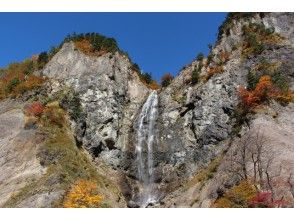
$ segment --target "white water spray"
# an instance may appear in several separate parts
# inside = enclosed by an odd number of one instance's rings
[[[154,195],[153,183],[154,181],[153,153],[153,149],[156,138],[155,124],[157,119],[158,113],[158,99],[157,92],[153,91],[149,96],[147,100],[144,104],[142,110],[140,114],[138,123],[137,140],[136,151],[138,171],[138,177],[140,182],[142,186],[140,197],[138,203],[144,207],[151,203],[154,203],[156,200],[156,195]]]

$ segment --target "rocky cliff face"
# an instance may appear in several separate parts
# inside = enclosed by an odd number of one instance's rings
[[[78,96],[79,101],[81,105],[81,112],[77,120],[71,120],[73,125],[78,143],[85,147],[95,159],[99,165],[100,161],[128,176],[137,176],[136,168],[133,135],[134,130],[133,125],[136,121],[136,118],[150,91],[140,80],[138,75],[133,69],[130,60],[125,56],[117,52],[114,55],[109,53],[99,57],[94,57],[86,56],[75,48],[73,43],[68,43],[63,45],[60,51],[47,65],[42,74],[52,79],[50,84],[52,97],[66,87],[73,89],[74,96]],[[128,187],[129,181],[123,179],[122,190],[126,195],[131,195],[132,187]],[[65,100],[65,108],[71,108],[71,104],[67,105]]]
[[[35,178],[39,178],[44,172],[44,169],[36,157],[38,141],[40,143],[40,138],[35,130],[27,130],[23,129],[25,117],[21,109],[21,103],[7,100],[6,102],[1,102],[0,113],[0,118],[1,124],[0,129],[1,133],[0,144],[0,152],[1,158],[0,162],[1,170],[1,177],[0,182],[1,186],[0,195],[1,195],[0,206],[2,207],[5,202],[13,195],[13,193],[24,187],[26,183]]]
[[[213,62],[217,62],[217,55],[225,51],[230,53],[230,59],[224,64],[222,73],[212,76],[208,81],[192,86],[186,84],[193,70],[200,64],[196,60],[184,69],[169,87],[161,93],[162,118],[161,139],[161,145],[166,146],[171,152],[168,164],[183,165],[184,169],[180,171],[179,180],[184,176],[193,181],[193,173],[198,172],[201,167],[215,157],[221,155],[222,151],[233,151],[235,142],[234,135],[234,127],[236,123],[234,112],[238,104],[238,86],[247,86],[247,78],[248,70],[258,64],[260,60],[267,59],[269,63],[283,62],[279,71],[287,77],[293,87],[293,14],[279,14],[271,13],[262,18],[258,15],[248,19],[242,19],[234,22],[227,35],[223,34],[212,51],[214,55]],[[251,121],[245,124],[238,135],[243,136],[249,128],[254,130],[260,122],[259,130],[270,140],[267,144],[272,152],[279,150],[287,159],[276,156],[271,168],[274,174],[282,165],[284,172],[283,181],[285,182],[294,168],[287,155],[291,154],[288,150],[293,151],[293,145],[288,140],[291,125],[293,121],[289,118],[288,123],[282,123],[285,114],[289,116],[289,112],[292,107],[292,103],[287,107],[281,107],[276,103],[272,103],[267,111],[252,116]],[[191,187],[191,182],[185,183],[176,191],[164,199],[167,207],[209,207],[218,195],[218,189],[232,185],[233,177],[225,172],[220,172],[221,174],[204,184],[196,183]],[[253,55],[248,58],[242,58],[242,48],[236,49],[235,45],[242,45],[243,40],[242,27],[249,23],[263,24],[267,27],[273,27],[275,31],[285,38],[281,44],[268,46],[260,55]],[[273,124],[271,117],[267,116],[271,110],[279,115]],[[285,185],[287,197],[291,198],[291,184]],[[207,75],[208,68],[202,68],[200,75]],[[228,171],[228,164],[223,165],[219,168]],[[286,133],[281,136],[275,133],[282,130]],[[230,158],[225,157],[223,163]],[[273,134],[270,130],[276,130]],[[283,150],[279,149],[283,145]]]
[[[277,197],[286,196],[292,205],[293,199],[293,182],[292,175],[294,171],[293,156],[294,149],[293,130],[293,103],[284,106],[273,100],[264,109],[249,115],[243,124],[239,124],[236,112],[239,102],[238,87],[247,86],[249,69],[256,68],[266,59],[268,63],[277,64],[278,71],[286,77],[292,90],[294,78],[293,48],[294,44],[293,13],[265,13],[232,20],[211,51],[210,57],[202,60],[196,60],[182,70],[169,86],[158,91],[158,116],[155,127],[157,132],[153,155],[154,164],[153,179],[159,193],[157,207],[209,207],[229,189],[240,182],[240,178],[228,172],[231,155],[238,151],[241,140],[251,131],[260,131],[267,140],[267,151],[275,152],[274,161],[267,170],[271,179],[277,178],[285,185],[271,186]],[[103,184],[103,192],[110,197],[112,206],[126,206],[126,201],[133,207],[138,206],[132,201],[138,194],[138,176],[135,146],[137,142],[138,121],[141,109],[151,91],[140,80],[138,75],[133,69],[130,60],[119,52],[105,53],[99,57],[86,55],[76,49],[74,43],[70,42],[64,45],[39,74],[50,78],[39,95],[49,100],[58,100],[60,105],[68,112],[72,135],[76,138],[76,147],[82,147],[90,153],[93,165],[98,173],[119,188],[106,193],[108,187]],[[18,172],[26,164],[33,164],[34,169],[26,167],[24,172],[19,177],[21,181],[13,180],[10,188],[6,186],[16,175],[1,175],[2,205],[10,197],[11,193],[23,187],[26,173],[31,178],[39,179],[46,170],[37,159],[38,143],[29,148],[31,157],[10,165],[13,152],[8,150],[7,146],[19,147],[10,140],[16,140],[18,135],[24,135],[31,142],[35,141],[36,130],[22,131],[21,121],[24,116],[19,106],[16,110],[4,111],[2,107],[0,113],[1,129],[7,129],[8,123],[14,133],[3,133],[0,139],[2,164],[6,173]],[[282,41],[267,44],[259,54],[244,54],[244,25],[263,24],[267,28],[274,28],[274,33],[279,35]],[[55,190],[51,197],[46,194],[34,195],[29,202],[16,203],[20,206],[50,206],[49,201],[59,200],[65,191]],[[191,83],[192,72],[198,70],[198,83]],[[0,102],[2,106],[9,106],[7,100]],[[18,106],[24,105],[24,100],[18,100]],[[251,167],[247,174],[253,176]],[[45,203],[44,197],[49,198]],[[6,122],[12,119],[13,123]]]
[[[292,39],[293,31],[291,27],[291,16],[272,14],[262,19],[258,16],[253,18],[249,21],[236,21],[230,31],[230,35],[222,37],[212,51],[215,55],[212,62],[217,62],[217,55],[224,51],[230,52],[230,57],[223,67],[223,72],[212,77],[206,82],[201,82],[193,86],[186,83],[189,79],[193,70],[200,64],[197,60],[183,70],[170,86],[161,93],[162,117],[163,123],[167,129],[170,125],[175,123],[179,119],[183,119],[180,127],[184,129],[183,134],[178,137],[184,137],[182,146],[200,146],[204,149],[208,149],[220,141],[228,138],[232,128],[231,117],[234,109],[238,103],[238,87],[247,84],[247,77],[248,69],[258,63],[258,60],[265,58],[272,62],[278,61],[282,56],[287,61],[282,68],[290,68],[286,74],[290,76],[292,73],[291,49],[293,45]],[[263,23],[267,25],[273,24],[276,31],[287,38],[279,48],[269,48],[260,55],[258,57],[254,56],[249,59],[241,59],[241,48],[233,50],[234,46],[242,43],[242,26],[248,22]],[[207,68],[202,68],[200,76],[207,74]],[[291,76],[289,80],[294,80]]]
[[[52,79],[52,95],[66,87],[72,88],[79,97],[83,112],[82,117],[77,121],[81,124],[76,125],[79,130],[77,137],[78,140],[82,141],[83,145],[94,154],[97,155],[104,151],[119,149],[120,150],[126,150],[128,146],[128,135],[130,126],[135,115],[149,92],[147,88],[141,83],[137,74],[132,70],[130,61],[124,56],[118,53],[112,54],[109,53],[99,57],[90,57],[85,55],[76,49],[73,43],[65,43],[59,53],[47,64],[42,73]]]

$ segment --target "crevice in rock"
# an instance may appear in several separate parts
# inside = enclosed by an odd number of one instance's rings
[[[83,142],[80,140],[79,140],[77,136],[74,136],[76,145],[79,149],[80,148],[83,146]]]
[[[233,112],[233,109],[229,108],[230,107],[223,106],[222,109],[223,111],[226,115],[231,116]]]
[[[103,123],[103,124],[107,124],[113,122],[114,118],[113,117],[106,119]]]
[[[114,75],[110,75],[112,76],[109,76],[109,79],[113,81],[115,81],[115,79]]]
[[[83,144],[83,137],[85,136],[86,130],[86,121],[79,120],[77,123],[77,127],[75,128],[75,132],[74,139],[75,137],[76,146],[79,148],[81,148]]]
[[[105,139],[105,143],[107,147],[111,150],[116,149],[115,145],[115,141],[113,139],[107,138],[109,139]]]
[[[99,156],[99,155],[102,151],[102,143],[101,143],[96,147],[94,147],[91,149],[91,153],[94,157],[95,158]]]
[[[192,103],[189,103],[185,105],[185,109],[181,112],[180,113],[181,118],[182,117],[188,112],[191,110],[193,110],[195,108],[195,104],[191,102]]]
[[[197,141],[197,135],[195,131],[196,131],[196,129],[195,125],[193,121],[194,121],[195,117],[194,111],[192,109],[192,117],[191,124],[190,128],[193,134],[196,141]]]

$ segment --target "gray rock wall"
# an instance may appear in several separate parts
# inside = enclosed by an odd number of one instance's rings
[[[108,53],[99,57],[86,56],[75,48],[73,43],[66,43],[47,65],[43,71],[43,75],[47,76],[52,79],[52,94],[56,93],[66,86],[74,89],[81,102],[83,113],[80,119],[76,121],[76,126],[80,129],[76,136],[88,150],[96,156],[101,153],[100,156],[105,157],[106,161],[115,166],[119,166],[118,155],[125,151],[129,151],[129,140],[128,135],[134,118],[149,92],[149,91],[140,81],[138,76],[131,68],[131,64],[128,58],[117,52],[114,54]]]
[[[194,61],[182,70],[169,87],[165,88],[160,94],[159,135],[158,151],[164,152],[164,156],[158,157],[158,169],[163,172],[163,181],[166,176],[172,176],[171,180],[168,181],[170,186],[180,185],[180,181],[184,178],[192,176],[202,167],[208,163],[226,147],[220,143],[231,138],[233,126],[235,121],[233,117],[234,111],[238,103],[238,86],[247,86],[247,77],[248,69],[259,63],[262,58],[266,58],[270,62],[282,61],[283,64],[280,69],[281,73],[286,75],[290,81],[293,88],[293,14],[282,14],[271,13],[262,18],[257,15],[247,21],[243,20],[235,21],[229,36],[224,35],[212,50],[213,54],[217,55],[222,51],[228,51],[230,54],[230,59],[224,66],[224,72],[213,76],[208,81],[201,82],[193,86],[189,82],[192,71],[199,65],[199,61]],[[259,56],[253,56],[248,59],[241,58],[241,48],[233,51],[232,46],[242,43],[242,26],[250,22],[263,23],[268,27],[274,27],[277,33],[285,38],[282,44],[277,47],[273,46],[268,48]],[[207,74],[207,69],[203,67],[200,74],[202,77]],[[211,62],[217,62],[216,55]],[[179,183],[173,185],[169,182]]]

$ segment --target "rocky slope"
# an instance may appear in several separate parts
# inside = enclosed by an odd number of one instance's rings
[[[240,100],[238,90],[240,86],[248,86],[248,70],[255,70],[261,75],[261,66],[272,67],[286,78],[291,92],[294,88],[293,49],[294,44],[293,13],[256,13],[255,14],[238,16],[227,20],[220,30],[219,38],[208,58],[197,59],[183,69],[169,86],[158,91],[158,118],[156,124],[157,136],[153,154],[154,166],[154,181],[158,190],[156,207],[211,207],[230,190],[244,180],[243,174],[239,175],[238,165],[234,164],[233,157],[239,160],[242,144],[246,138],[254,136],[257,141],[263,140],[262,157],[259,167],[261,171],[257,178],[254,165],[250,160],[253,149],[245,153],[246,180],[255,177],[254,186],[260,191],[270,190],[276,199],[287,199],[287,206],[293,206],[294,193],[292,172],[294,172],[293,103],[281,103],[271,99],[264,107],[255,109],[240,120],[237,116]],[[49,78],[44,86],[34,93],[27,93],[15,100],[8,99],[1,101],[0,114],[1,129],[0,150],[1,175],[0,206],[41,207],[59,206],[61,200],[72,182],[55,181],[50,187],[41,187],[41,183],[54,179],[57,176],[47,172],[51,169],[61,173],[55,166],[61,164],[62,169],[67,169],[67,163],[74,169],[79,169],[79,165],[70,159],[58,161],[53,165],[48,161],[60,156],[47,157],[51,151],[41,154],[46,149],[46,142],[50,135],[42,133],[44,125],[38,125],[27,128],[22,107],[33,100],[46,100],[48,107],[57,101],[59,107],[65,110],[65,121],[60,130],[70,140],[69,149],[77,155],[76,160],[88,167],[79,171],[85,176],[96,179],[106,204],[113,207],[136,207],[135,199],[139,191],[136,152],[138,124],[141,109],[151,91],[140,79],[129,58],[119,52],[107,53],[97,56],[86,55],[74,46],[74,42],[66,42],[42,70],[34,73]],[[251,23],[257,24],[258,28],[263,28],[262,24],[269,30],[265,38],[267,42],[258,53],[252,52],[253,44],[245,45],[246,39],[245,28]],[[197,70],[198,82],[192,82],[191,75]],[[74,180],[81,178],[68,172],[68,178]],[[26,182],[31,178],[35,188]],[[57,136],[60,128],[56,128],[58,133],[53,132],[53,137]],[[256,138],[253,134],[263,134]]]
[[[126,149],[128,144],[127,142],[130,125],[134,116],[138,110],[149,91],[140,81],[138,76],[131,68],[131,64],[127,58],[118,53],[114,54],[106,54],[97,58],[86,56],[74,48],[74,43],[65,43],[62,48],[46,66],[42,74],[54,80],[51,93],[53,95],[65,87],[72,88],[79,97],[85,116],[79,121],[82,125],[77,125],[79,132],[78,139],[84,143],[82,144],[95,154],[99,154],[102,151],[117,149],[122,150]]]
[[[9,197],[15,192],[25,186],[25,184],[34,178],[39,178],[45,171],[40,164],[36,156],[37,146],[40,141],[35,130],[24,130],[24,115],[21,109],[21,104],[13,101],[6,101],[1,103],[1,114],[0,118],[1,124],[0,130],[1,136],[0,142],[1,156],[1,188],[0,192],[1,196],[0,205],[2,206]]]
[[[97,171],[101,170],[101,175],[108,179],[107,173],[113,173],[111,179],[115,182],[120,180],[119,174],[115,175],[116,172],[108,169],[107,164],[116,168],[128,169],[130,165],[122,160],[125,153],[128,149],[128,136],[133,120],[146,96],[149,90],[140,81],[138,76],[131,68],[131,64],[128,58],[118,53],[112,55],[110,53],[97,57],[86,56],[75,48],[73,43],[65,43],[60,50],[39,74],[44,75],[50,79],[42,90],[37,92],[34,96],[50,101],[59,100],[62,107],[66,108],[70,113],[74,113],[74,117],[70,121],[73,134],[75,137],[77,146],[83,145],[94,158],[98,156],[102,160],[97,166]],[[11,121],[16,117],[16,134],[26,132],[25,129],[24,115],[22,111],[24,104],[23,100],[30,99],[31,94],[27,94],[20,102],[20,106],[15,111],[9,114],[4,111],[1,115],[1,125],[3,130],[9,129],[7,123],[9,117]],[[17,151],[13,152],[9,146],[14,142],[14,134],[3,133],[3,140],[1,136],[1,145],[5,146],[1,155],[4,165],[10,160],[6,151],[16,154],[22,151]],[[20,206],[50,206],[52,200],[43,201],[40,197],[44,195],[35,195],[33,199],[36,203],[24,203]],[[6,188],[8,177],[3,176],[3,190],[7,192],[7,198],[13,193],[17,192],[17,187]],[[21,165],[15,164],[8,166],[12,169],[9,173],[13,177],[17,176]],[[35,146],[31,148],[36,152],[30,156],[33,158],[37,157],[38,147]],[[36,131],[32,128],[29,140],[32,141],[36,138],[33,135]],[[19,189],[25,185],[23,178],[19,185]],[[1,105],[8,109],[6,102],[2,102]],[[34,163],[42,170],[37,159]],[[38,173],[38,170],[31,167],[29,168]],[[25,138],[21,144],[22,145],[26,143]],[[57,195],[58,199],[61,194],[62,192]],[[112,206],[120,206],[118,203]],[[26,163],[30,162],[28,157]],[[29,169],[26,173],[30,174]],[[17,144],[16,148],[20,148]],[[106,167],[102,164],[106,163]]]
[[[293,29],[292,14],[277,14],[271,13],[262,18],[258,14],[252,18],[234,21],[228,36],[224,34],[213,49],[214,59],[224,50],[230,53],[230,59],[225,63],[223,72],[214,76],[204,83],[200,83],[195,86],[185,86],[185,82],[189,79],[192,71],[200,63],[195,61],[180,73],[171,85],[161,93],[163,129],[161,128],[163,143],[171,149],[175,149],[173,155],[179,157],[174,160],[184,165],[185,169],[181,174],[190,177],[190,182],[182,184],[180,188],[166,198],[163,206],[172,207],[209,207],[218,196],[219,189],[228,188],[237,181],[233,175],[229,175],[217,170],[210,173],[213,177],[215,171],[216,177],[203,183],[195,181],[195,176],[191,177],[204,164],[225,151],[228,156],[240,140],[234,140],[234,126],[236,122],[233,115],[238,103],[238,86],[247,85],[247,78],[248,70],[256,65],[263,59],[267,59],[269,63],[282,62],[279,71],[286,75],[293,90]],[[275,157],[275,163],[271,164],[271,172],[276,173],[282,165],[285,175],[279,174],[279,178],[286,182],[294,169],[293,162],[290,158],[294,147],[291,140],[293,137],[291,112],[293,108],[293,103],[284,108],[277,103],[273,103],[263,112],[253,115],[250,122],[243,125],[238,135],[244,135],[248,129],[253,130],[257,125],[268,141],[267,146],[272,153],[276,151],[280,152]],[[263,24],[268,27],[273,27],[285,39],[281,44],[268,46],[260,55],[252,55],[248,59],[242,58],[242,47],[235,49],[235,45],[242,44],[243,40],[242,27],[250,22]],[[286,196],[293,203],[293,198],[291,194],[293,178],[288,183],[283,185],[286,195],[278,195],[281,197]],[[220,169],[227,171],[229,165],[223,165],[228,159],[227,155],[219,163]],[[184,97],[182,105],[175,97]],[[203,68],[200,74],[207,75],[207,69]],[[283,120],[288,119],[287,123]]]

